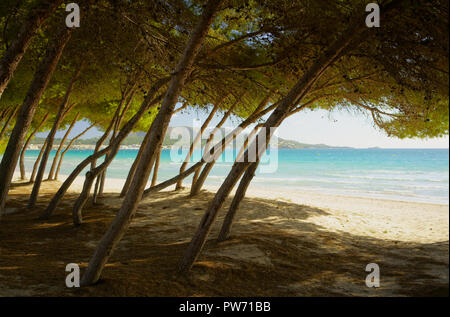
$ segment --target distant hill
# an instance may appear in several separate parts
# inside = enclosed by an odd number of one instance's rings
[[[338,148],[351,148],[349,147],[341,147],[331,146],[324,144],[311,144],[301,143],[297,141],[293,140],[287,140],[279,137],[278,140],[278,147],[280,148],[295,149],[317,149]]]
[[[348,148],[346,147],[339,147],[331,146],[324,144],[310,144],[302,143],[297,141],[278,138],[278,148],[287,149],[315,149],[338,148]],[[144,138],[145,134],[144,132],[138,132],[132,133],[122,142],[122,145],[128,146],[137,145],[141,144]],[[179,141],[180,137],[173,139],[170,137],[174,127],[169,127],[169,128],[163,143],[164,146],[171,146]],[[74,142],[74,145],[93,145],[97,142],[98,138],[89,138],[87,139],[79,139]],[[37,137],[31,141],[30,144],[35,145],[42,145],[46,139],[41,137]],[[190,145],[190,140],[187,140],[179,145],[186,146],[186,147]],[[61,140],[60,138],[56,138],[54,144],[57,145]],[[186,127],[189,131],[192,136],[192,128]],[[207,141],[202,138],[202,145]],[[104,143],[107,144],[108,140]],[[68,143],[69,141],[65,142]]]

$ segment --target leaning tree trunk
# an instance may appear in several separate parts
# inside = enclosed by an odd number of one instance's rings
[[[187,166],[192,155],[196,145],[201,141],[201,138],[205,130],[214,116],[216,112],[219,108],[222,102],[226,97],[226,94],[219,103],[218,101],[214,106],[209,115],[201,127],[195,138],[190,145],[190,147],[185,159],[180,168],[179,173],[180,174],[184,172]],[[177,182],[176,186],[176,190],[180,189],[182,186],[182,179],[181,179]],[[153,186],[155,185],[157,184],[153,184]]]
[[[259,107],[245,120],[235,129],[226,136],[212,147],[214,149],[221,148],[214,153],[215,157],[212,158],[213,160],[221,154],[220,150],[225,142],[227,144],[233,140],[233,136],[238,129],[244,129],[259,118],[276,108],[277,104],[274,104],[269,107],[263,110],[258,109]],[[203,155],[202,159],[187,170],[181,174],[180,174],[153,187],[149,188],[144,191],[143,197],[146,197],[152,193],[162,190],[176,183],[180,179],[184,179],[193,173],[198,174],[198,173],[206,162]],[[204,148],[210,148],[209,144],[211,143],[215,132],[212,132]],[[217,126],[214,131],[218,130]],[[194,178],[196,177],[194,174]]]
[[[29,183],[34,183],[38,167],[41,159],[45,150],[47,144],[48,138],[46,138],[41,148],[37,158],[36,159],[33,166],[32,172],[30,176]]]
[[[218,238],[218,241],[224,241],[229,238],[231,227],[236,213],[239,206],[245,195],[249,185],[255,174],[259,161],[258,159],[257,162],[252,163],[247,169],[244,174],[242,178],[234,196],[231,204],[223,222]]]
[[[5,122],[3,127],[1,131],[0,132],[0,140],[1,140],[7,129],[11,120],[13,119],[16,114],[19,108],[20,107],[15,107],[17,108],[12,109],[9,115],[9,116]]]
[[[37,200],[41,184],[44,176],[45,170],[47,164],[48,158],[52,149],[55,135],[60,125],[64,118],[73,107],[76,104],[69,105],[69,99],[71,94],[73,90],[74,85],[80,73],[81,67],[81,63],[75,72],[73,77],[70,82],[66,90],[66,92],[58,112],[51,130],[48,136],[48,140],[46,148],[43,155],[35,181],[33,186],[28,205],[28,208],[33,208]]]
[[[193,182],[191,187],[190,196],[192,197],[198,194],[203,186],[206,180],[216,161],[220,156],[225,149],[228,144],[236,137],[235,133],[231,133],[226,137],[224,138],[221,145],[221,149],[217,151],[217,148],[214,148],[215,153],[210,161],[209,161],[198,176],[199,169],[194,176]],[[271,97],[271,93],[266,96],[253,112],[251,116],[242,122],[235,131],[241,131],[247,127],[259,118],[263,112],[263,110],[269,102]],[[205,147],[205,151],[209,151],[210,149]]]
[[[185,83],[186,79],[191,73],[195,59],[198,54],[221,1],[222,0],[209,0],[203,10],[202,14],[198,23],[192,32],[191,37],[182,55],[172,76],[170,84],[166,93],[159,112],[152,124],[148,132],[150,134],[149,141],[144,149],[130,188],[116,217],[106,233],[102,238],[94,254],[89,263],[88,267],[81,280],[81,285],[87,285],[95,283],[99,279],[104,266],[115,247],[127,229],[136,211],[138,204],[142,197],[143,192],[151,170],[157,151],[161,145],[168,127],[169,121],[180,93]]]
[[[1,110],[0,115],[0,121],[4,119],[5,115],[6,116],[10,109],[8,108]]]
[[[37,127],[33,131],[27,139],[24,145],[20,155],[19,164],[20,170],[21,180],[25,180],[26,178],[25,166],[24,161],[24,157],[29,144],[31,140],[34,136],[42,127],[44,125],[48,118],[50,113],[48,111],[44,116],[42,120]]]
[[[237,211],[241,202],[245,196],[247,190],[250,183],[254,177],[257,168],[260,162],[258,157],[257,161],[248,167],[243,176],[238,187],[234,196],[231,204],[223,222],[220,232],[218,236],[219,243],[228,239],[230,234],[232,224],[234,220]],[[263,124],[259,124],[254,128],[250,134],[246,139],[239,153],[236,157],[236,161],[240,161],[243,156],[244,152],[248,145],[249,141]],[[301,110],[305,106],[302,106],[294,112],[290,112],[289,116]]]
[[[64,145],[67,139],[75,124],[78,120],[80,113],[77,113],[74,119],[66,132],[61,140],[60,144],[55,154],[47,180],[55,180],[54,175],[58,159]]]
[[[205,144],[204,149],[205,152],[209,150],[215,134],[218,130],[219,131],[222,126],[230,116],[235,108],[243,97],[243,93],[240,97],[240,98],[236,99],[234,103],[228,110],[222,118],[221,120],[210,134]],[[200,170],[201,169],[196,169],[194,173],[194,175],[192,181],[191,189],[197,181]]]
[[[256,146],[257,141],[266,136],[262,148],[256,148],[259,156],[266,150],[272,134],[272,128],[278,127],[289,112],[292,107],[302,99],[311,87],[320,77],[330,65],[334,63],[341,55],[344,49],[347,48],[358,32],[355,30],[362,30],[362,26],[356,29],[352,26],[313,63],[310,68],[295,85],[291,90],[281,101],[279,105],[271,114],[251,146]],[[243,173],[250,165],[256,163],[242,162],[235,162],[230,172],[216,194],[206,211],[192,240],[186,250],[178,266],[179,271],[188,271],[192,266],[202,249],[213,224],[222,205],[236,183]],[[248,159],[248,149],[243,156]]]
[[[67,146],[61,154],[56,170],[55,175],[55,180],[58,180],[58,177],[62,162],[65,155],[75,141],[86,133],[93,127],[97,125],[97,123],[93,123],[92,125],[87,128],[79,134],[70,140],[69,144]]]
[[[120,142],[116,142],[116,130],[119,126],[117,124],[114,129],[110,144],[114,144],[112,150],[107,154],[103,163],[86,174],[85,181],[82,191],[79,196],[74,205],[72,213],[73,215],[73,220],[75,225],[82,225],[82,211],[89,197],[90,192],[95,178],[97,178],[95,185],[94,191],[93,202],[95,205],[98,193],[103,192],[102,185],[102,180],[104,180],[105,174],[107,168],[111,163],[114,159],[118,152],[120,148]],[[118,116],[117,121],[121,118]]]
[[[162,150],[162,146],[161,146],[156,156],[156,158],[153,169],[152,181],[151,182],[151,187],[155,186],[157,181],[159,167]]]
[[[37,6],[32,9],[26,19],[24,20],[20,30],[16,38],[7,49],[0,61],[0,98],[8,84],[21,60],[28,48],[34,36],[40,27],[50,15],[62,2],[62,0],[46,0],[40,2]]]
[[[129,189],[130,184],[131,186],[131,181],[135,174],[136,169],[141,158],[143,149],[144,149],[146,144],[147,144],[149,138],[149,134],[146,134],[140,147],[137,155],[130,169],[126,180],[119,197],[124,197]]]
[[[125,114],[128,110],[130,106],[134,96],[136,92],[137,78],[130,87],[125,93],[122,100],[128,99],[123,109],[116,119],[114,123],[114,127],[112,135],[110,142],[115,138],[120,127]],[[94,205],[97,201],[97,197],[103,195],[107,169],[107,167],[97,178],[93,198]]]
[[[21,150],[23,146],[24,140],[41,97],[55,69],[62,54],[64,48],[70,38],[71,33],[71,29],[65,29],[61,34],[57,34],[52,43],[47,50],[45,55],[39,65],[24,101],[21,107],[14,127],[0,165],[0,218],[4,207],[8,191],[18,159]]]
[[[53,197],[45,211],[41,214],[40,219],[48,219],[53,213],[66,192],[77,177],[87,165],[91,164],[99,158],[108,153],[113,149],[115,144],[120,144],[123,140],[135,127],[140,119],[147,110],[161,99],[161,95],[151,100],[158,91],[170,78],[163,78],[156,82],[148,93],[139,110],[124,126],[112,144],[105,148],[96,152],[95,152],[80,163],[65,180]]]

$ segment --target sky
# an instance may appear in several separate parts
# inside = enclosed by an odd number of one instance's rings
[[[350,113],[343,111],[337,111],[331,112],[324,110],[317,110],[315,111],[305,110],[286,119],[278,129],[278,136],[282,138],[309,144],[325,144],[333,146],[342,146],[360,148],[376,147],[387,148],[449,148],[449,137],[428,139],[423,140],[419,139],[400,139],[388,137],[385,134],[374,127],[371,119],[361,114]],[[193,126],[196,119],[203,123],[208,114],[205,112],[199,112],[195,110],[191,110],[175,114],[170,123],[170,126]],[[88,122],[78,122],[69,136],[70,138],[81,132],[84,128],[88,126]],[[83,138],[99,137],[102,133],[95,129],[91,129]],[[224,126],[229,127],[235,127],[239,121],[236,117],[227,120]],[[216,115],[209,126],[214,126],[221,120],[221,114]],[[56,137],[61,137],[63,132],[59,131]],[[47,135],[44,133],[39,136]],[[198,121],[196,125],[199,126]]]

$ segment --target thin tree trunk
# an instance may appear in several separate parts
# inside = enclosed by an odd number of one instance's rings
[[[118,113],[114,124],[113,133],[110,142],[115,138],[119,129],[124,116],[132,102],[134,96],[136,92],[137,78],[127,91],[123,94],[122,100],[128,99],[125,104],[121,113]],[[96,204],[98,197],[103,195],[107,169],[107,167],[97,178],[95,185],[94,193],[93,198],[93,203]],[[123,103],[121,100],[121,104]]]
[[[222,141],[222,146],[221,148],[206,165],[201,172],[200,175],[195,175],[193,181],[191,188],[190,195],[192,197],[198,194],[203,186],[206,180],[216,161],[229,143],[237,136],[230,133],[228,139],[226,136]],[[266,107],[270,100],[272,94],[270,93],[261,102],[254,111],[252,115],[241,123],[238,127],[241,131],[247,127],[259,118],[259,114],[263,113],[263,109]],[[211,150],[205,147],[205,152]],[[197,174],[201,171],[198,170]]]
[[[219,103],[218,101],[214,106],[209,115],[201,127],[200,130],[190,145],[190,147],[185,159],[180,168],[179,173],[180,174],[184,172],[187,166],[192,155],[196,145],[201,141],[201,138],[205,130],[214,116],[216,112],[219,108],[221,104],[226,97],[226,94]],[[182,186],[182,179],[181,179],[177,182],[176,186],[176,190],[180,189]],[[155,185],[157,184],[153,184],[153,186]]]
[[[116,124],[119,119],[121,111],[125,101],[127,95],[129,91],[128,89],[125,89],[125,91],[118,106],[110,123],[102,136],[97,141],[94,150],[94,154],[98,152],[110,133],[112,129],[116,130]],[[96,166],[96,160],[91,161],[91,169],[94,169]],[[112,141],[113,137],[110,140]],[[114,133],[115,135],[115,130]]]
[[[59,156],[66,141],[75,124],[78,120],[80,113],[77,113],[74,119],[68,129],[64,135],[56,152],[53,160],[49,174],[47,179],[50,180],[54,180],[55,178],[54,176],[57,163]]]
[[[151,188],[145,189],[143,196],[146,197],[151,193],[159,191],[172,185],[176,183],[180,178],[184,179],[193,173],[198,174],[204,164],[205,164],[204,155],[201,160],[183,173],[178,175]],[[234,133],[238,128],[244,129],[259,118],[264,115],[276,108],[277,104],[275,103],[269,107],[264,110],[259,111],[256,109],[253,114],[241,123],[236,129],[231,132],[215,145],[213,148],[218,148],[222,144],[226,142],[231,142]],[[209,148],[208,143],[212,142],[214,131],[210,136],[204,148]],[[218,150],[216,154],[220,155]],[[196,178],[195,174],[193,182]]]
[[[157,81],[149,92],[138,111],[124,126],[112,144],[105,148],[91,155],[81,162],[79,164],[66,179],[53,197],[45,211],[41,214],[40,219],[48,219],[54,211],[70,186],[76,178],[82,171],[85,167],[104,155],[112,151],[116,144],[120,144],[123,140],[134,128],[140,119],[147,110],[161,99],[162,95],[152,99],[158,91],[170,78],[164,78]]]
[[[142,152],[149,139],[149,134],[146,134],[142,143],[140,147],[137,155],[130,169],[125,183],[123,187],[119,197],[121,197],[125,196],[130,186],[132,178],[134,177],[136,169],[140,160],[142,156]]]
[[[73,107],[75,104],[69,105],[69,99],[71,94],[73,90],[74,85],[80,73],[82,64],[76,70],[67,88],[65,95],[61,104],[54,123],[50,132],[49,132],[47,145],[39,167],[35,182],[34,183],[28,204],[28,208],[33,208],[37,200],[41,184],[44,176],[45,170],[50,153],[52,149],[55,135],[60,125],[64,118]]]
[[[157,181],[159,167],[161,155],[162,150],[162,146],[161,146],[157,154],[155,163],[154,164],[152,179],[151,183],[151,187],[155,186]]]
[[[260,136],[265,135],[265,141],[262,148],[257,148],[260,155],[267,147],[273,132],[272,129],[278,127],[292,108],[301,100],[312,86],[320,77],[330,65],[334,63],[341,55],[343,51],[350,43],[357,33],[354,27],[350,27],[348,31],[346,32],[333,44],[314,62],[310,68],[294,86],[291,90],[282,100],[279,105],[271,114],[251,146],[255,146]],[[257,163],[241,162],[235,162],[230,172],[216,194],[206,211],[192,240],[186,250],[179,264],[178,269],[183,272],[188,271],[192,266],[202,249],[213,224],[222,205],[236,183],[246,169],[252,164]],[[248,158],[248,149],[243,156]],[[362,26],[356,30],[361,30]]]
[[[32,9],[27,17],[23,22],[22,26],[16,38],[7,49],[0,61],[0,99],[21,60],[30,45],[32,39],[40,27],[50,15],[62,2],[62,0],[46,0],[40,2],[37,6]]]
[[[66,153],[70,148],[74,142],[75,141],[86,133],[93,127],[97,125],[97,123],[93,123],[92,125],[87,128],[79,134],[70,140],[69,144],[67,146],[61,154],[56,170],[55,175],[55,180],[58,180],[58,177],[62,162],[64,157]]]
[[[64,48],[70,38],[71,33],[71,29],[64,29],[61,34],[57,34],[38,67],[24,101],[21,107],[14,127],[0,165],[0,217],[3,212],[9,188],[13,175],[24,141],[38,104],[43,93],[55,69],[62,54]]]
[[[163,141],[169,122],[171,116],[180,93],[186,81],[187,77],[191,74],[194,61],[199,52],[210,26],[213,21],[221,0],[209,0],[203,10],[202,14],[198,23],[192,32],[191,37],[173,73],[169,87],[165,95],[160,110],[148,132],[150,134],[149,141],[144,149],[130,188],[125,197],[122,206],[109,229],[102,238],[94,254],[89,263],[88,267],[81,280],[81,285],[87,285],[95,283],[99,279],[104,266],[115,247],[125,233],[136,211],[138,203],[141,199],[147,181],[157,152]]]
[[[34,183],[38,167],[41,159],[45,150],[47,143],[48,139],[46,138],[36,159],[34,163],[32,173],[31,172],[29,183]]]
[[[250,183],[254,177],[257,168],[260,162],[258,158],[257,163],[251,165],[247,169],[244,174],[237,189],[232,202],[226,215],[221,228],[220,232],[218,236],[219,243],[228,239],[231,231],[232,224],[234,220],[237,211],[241,202],[245,196],[247,190]],[[239,153],[236,158],[236,161],[240,162],[240,159],[248,145],[249,141],[263,124],[259,124],[254,128],[250,134],[246,139]],[[291,111],[287,117],[303,109],[305,105],[301,106],[294,112]]]
[[[218,238],[218,241],[224,241],[229,238],[229,236],[234,218],[238,208],[245,195],[249,185],[254,176],[259,163],[259,159],[257,162],[248,167],[243,176],[238,187],[234,196],[231,204],[223,222]]]
[[[2,121],[10,110],[10,108],[6,108],[6,109],[1,110],[0,115],[0,121]]]
[[[33,131],[28,138],[25,143],[23,147],[22,151],[20,155],[19,163],[21,178],[21,180],[25,180],[26,178],[25,166],[24,161],[25,153],[31,140],[34,136],[42,127],[44,125],[48,118],[50,113],[48,111],[44,116],[42,120],[37,127]]]
[[[212,142],[214,138],[215,132],[216,134],[232,113],[235,107],[236,107],[243,96],[243,93],[240,98],[236,99],[235,103],[231,106],[222,118],[221,120],[210,134],[206,142],[204,147],[204,151],[205,153],[210,150],[210,147]],[[191,187],[191,191],[198,179],[199,174],[201,170],[202,169],[196,169],[192,180]]]
[[[203,162],[200,161],[195,164],[189,168],[181,174],[179,174],[176,176],[159,184],[152,187],[150,187],[144,191],[143,199],[144,198],[145,198],[151,194],[152,193],[160,191],[170,186],[175,184],[180,178],[184,179],[193,173],[197,170],[201,168]]]
[[[243,157],[244,152],[245,150],[248,146],[249,140],[252,139],[257,132],[263,125],[264,124],[257,124],[251,132],[246,138],[239,152],[236,156],[236,161],[240,161],[241,157]]]
[[[4,124],[4,125],[1,131],[0,132],[0,140],[1,140],[8,127],[10,122],[14,117],[16,114],[19,108],[18,106],[12,110],[9,115],[9,116]]]

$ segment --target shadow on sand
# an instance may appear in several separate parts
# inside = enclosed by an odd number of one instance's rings
[[[84,212],[85,225],[74,227],[71,222],[71,210],[76,194],[69,192],[49,222],[35,220],[52,196],[54,188],[45,183],[36,209],[30,211],[25,208],[30,188],[25,186],[11,189],[6,214],[0,224],[0,296],[251,296],[448,296],[448,241],[430,244],[410,243],[354,235],[343,232],[331,232],[307,220],[313,216],[327,216],[327,211],[303,205],[257,198],[247,198],[243,201],[229,240],[221,243],[215,241],[225,212],[230,204],[228,199],[210,235],[203,251],[189,275],[181,276],[176,274],[175,268],[213,194],[203,191],[198,197],[189,199],[186,191],[157,193],[142,202],[130,228],[111,258],[98,285],[79,289],[65,288],[66,263],[78,263],[84,269],[99,240],[113,218],[121,202],[116,194],[106,194],[97,205],[88,204]],[[367,263],[378,263],[381,271],[380,288],[366,288],[365,283]]]

